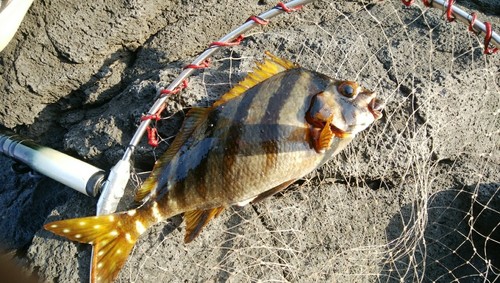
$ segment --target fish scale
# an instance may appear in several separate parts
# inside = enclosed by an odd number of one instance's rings
[[[278,192],[324,163],[346,146],[356,134],[381,117],[382,103],[375,98],[375,94],[361,87],[355,82],[335,80],[316,72],[304,69],[289,61],[278,58],[268,53],[268,58],[261,63],[241,82],[224,95],[209,108],[194,108],[189,111],[179,133],[163,156],[157,161],[151,174],[138,191],[135,199],[144,203],[136,209],[111,215],[62,220],[46,224],[44,228],[72,240],[94,245],[91,272],[91,282],[110,282],[117,276],[139,236],[151,226],[173,216],[183,213],[186,224],[185,243],[192,241],[211,220],[216,217],[226,208],[233,205],[242,205],[262,200]]]

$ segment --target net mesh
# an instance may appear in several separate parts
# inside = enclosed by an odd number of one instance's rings
[[[447,22],[442,12],[424,7],[421,2],[406,9],[399,1],[365,3],[347,1],[340,3],[317,2],[302,13],[295,13],[258,32],[248,35],[242,45],[220,51],[213,60],[211,68],[198,71],[190,80],[190,87],[168,102],[165,118],[156,125],[160,128],[160,148],[153,151],[158,158],[171,139],[167,129],[174,118],[168,114],[190,105],[209,105],[249,72],[257,60],[261,60],[265,50],[297,62],[302,66],[341,79],[355,80],[378,93],[387,103],[383,118],[358,136],[348,148],[325,165],[294,184],[286,191],[260,203],[241,208],[229,209],[211,223],[195,241],[188,245],[181,244],[184,230],[179,217],[154,227],[140,239],[120,276],[120,282],[207,281],[231,281],[436,282],[493,282],[499,279],[500,197],[498,192],[500,176],[499,134],[500,124],[499,73],[500,57],[483,55],[483,39],[469,32],[463,24]],[[478,12],[479,18],[500,26],[500,18]],[[168,83],[179,66],[163,71],[162,79]],[[466,6],[466,10],[478,7]]]

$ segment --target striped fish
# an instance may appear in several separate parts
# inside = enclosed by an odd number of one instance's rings
[[[189,111],[179,133],[163,156],[158,160],[151,174],[137,193],[136,200],[143,203],[136,209],[110,215],[65,220],[49,223],[44,226],[49,231],[75,241],[92,244],[94,248],[91,270],[91,282],[108,282],[114,279],[125,262],[139,236],[151,226],[173,216],[183,213],[186,224],[185,243],[192,241],[209,221],[220,214],[226,208],[233,205],[243,205],[261,200],[278,192],[324,163],[348,144],[356,134],[381,117],[382,102],[375,98],[375,94],[351,81],[338,81],[321,74],[304,69],[293,63],[267,53],[268,57],[261,63],[241,82],[208,108],[194,108]]]

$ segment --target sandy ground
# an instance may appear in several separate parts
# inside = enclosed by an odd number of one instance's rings
[[[157,124],[163,140],[159,148],[153,150],[144,140],[134,157],[136,173],[150,170],[156,157],[163,152],[182,121],[183,109],[192,105],[208,105],[244,76],[267,50],[334,77],[355,80],[376,91],[387,101],[385,117],[363,133],[340,155],[281,194],[258,204],[227,211],[205,229],[201,236],[188,246],[182,243],[184,229],[179,216],[152,228],[140,240],[119,277],[119,282],[264,281],[397,282],[432,281],[491,282],[498,278],[500,263],[498,255],[499,242],[500,122],[500,55],[486,56],[482,53],[482,39],[468,32],[463,24],[445,22],[440,11],[425,9],[421,3],[405,10],[398,1],[317,1],[297,13],[277,17],[268,26],[256,29],[240,46],[225,49],[216,54],[212,68],[194,73],[187,90],[169,101],[164,119]],[[248,18],[272,7],[271,1],[108,1],[104,3],[52,0],[35,1],[14,39],[0,55],[1,93],[0,124],[45,145],[65,152],[107,170],[119,160],[141,117],[154,102],[158,87],[167,85],[184,66],[211,43]],[[0,246],[16,253],[15,260],[47,282],[85,282],[88,278],[90,247],[70,242],[41,229],[44,223],[53,220],[94,214],[96,201],[35,173],[11,169],[19,167],[10,159],[0,155]],[[491,21],[497,32],[500,25],[500,5],[495,1],[458,1],[463,9],[477,11],[480,19]],[[130,184],[127,197],[133,195],[134,184]]]

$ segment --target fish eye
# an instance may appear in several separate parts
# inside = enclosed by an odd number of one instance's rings
[[[357,84],[356,86],[354,82],[350,82],[349,81],[341,83],[338,87],[338,90],[340,94],[348,98],[352,98],[356,96],[357,94]]]

